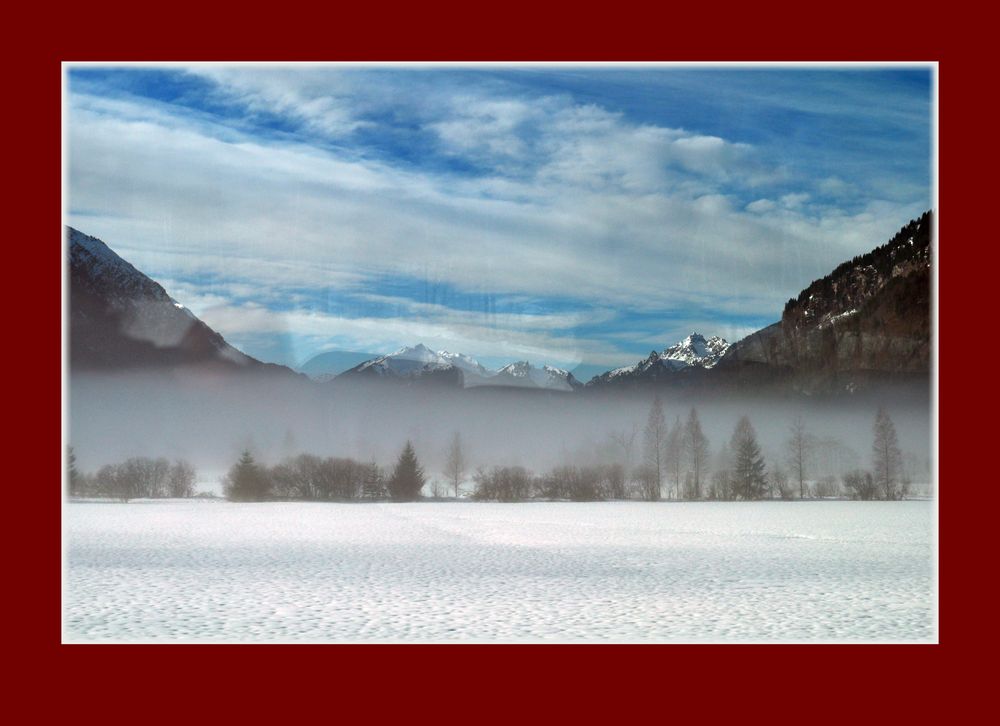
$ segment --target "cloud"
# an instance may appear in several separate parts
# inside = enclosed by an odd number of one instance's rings
[[[368,124],[357,117],[348,80],[334,69],[327,68],[322,70],[290,67],[258,66],[252,68],[220,65],[200,65],[189,68],[187,72],[215,81],[217,97],[225,102],[242,104],[250,113],[267,113],[294,119],[307,129],[334,138],[345,137]]]
[[[333,315],[314,311],[276,311],[255,303],[214,306],[203,311],[201,317],[210,326],[225,333],[230,342],[237,343],[264,335],[294,333],[297,337],[311,340],[315,349],[337,346],[342,349],[386,352],[399,347],[400,341],[421,342],[435,349],[451,349],[481,357],[506,360],[521,359],[572,366],[584,361],[612,365],[623,359],[623,352],[608,344],[584,338],[554,336],[528,328],[511,328],[475,324],[472,319],[456,316],[448,319],[407,316],[378,317]]]
[[[786,299],[843,260],[885,241],[902,223],[924,211],[921,195],[899,183],[891,194],[848,211],[785,183],[789,172],[750,143],[644,121],[565,94],[521,96],[508,89],[420,85],[420,93],[406,91],[404,83],[383,82],[384,100],[344,69],[205,67],[190,70],[215,83],[213,94],[246,108],[247,118],[217,118],[206,111],[136,98],[102,96],[93,88],[70,95],[68,162],[71,223],[101,238],[149,274],[188,285],[181,291],[228,335],[274,330],[279,325],[311,336],[338,336],[361,350],[455,337],[449,347],[480,354],[505,347],[520,356],[545,352],[567,363],[583,355],[621,359],[622,349],[607,336],[630,314],[706,310],[708,322],[736,315],[778,316]],[[525,297],[541,301],[538,314],[481,315],[391,295],[381,281],[401,278],[439,281],[460,293]],[[424,165],[349,141],[362,132],[381,139],[387,103],[395,107],[391,122],[437,144],[435,160]],[[342,305],[278,312],[273,301],[314,300],[325,291],[330,299],[393,307],[396,315],[380,318],[360,305],[348,316]],[[278,115],[303,133],[253,132],[253,116]],[[829,197],[839,186],[825,176],[819,183]],[[571,303],[578,312],[562,313],[553,302]]]

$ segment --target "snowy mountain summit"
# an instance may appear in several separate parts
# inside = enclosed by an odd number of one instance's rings
[[[358,372],[370,371],[379,375],[409,376],[439,370],[457,369],[475,375],[485,376],[491,373],[472,357],[459,353],[451,353],[447,351],[434,351],[421,343],[411,347],[404,347],[392,353],[369,360],[351,370]]]
[[[465,387],[482,386],[508,386],[570,391],[583,385],[567,371],[547,365],[538,368],[526,361],[513,362],[497,371],[487,369],[474,358],[465,354],[446,351],[434,351],[421,343],[411,347],[404,347],[392,353],[371,359],[343,373],[342,377],[368,376],[411,382],[423,380],[460,384]]]
[[[668,374],[693,369],[710,369],[716,365],[730,347],[730,343],[721,337],[713,336],[706,339],[701,333],[693,332],[681,341],[660,351],[652,351],[647,358],[632,365],[615,369],[594,377],[587,385],[594,386],[612,383],[640,382],[656,379]]]
[[[676,361],[688,366],[694,365],[704,368],[712,368],[726,352],[730,345],[727,341],[715,335],[707,339],[699,333],[693,332],[683,340],[676,344],[665,349],[659,356],[663,360]]]
[[[519,361],[503,367],[498,371],[495,377],[496,385],[509,385],[533,387],[537,387],[545,389],[570,391],[583,385],[568,371],[547,365],[538,368],[532,365],[527,361]]]

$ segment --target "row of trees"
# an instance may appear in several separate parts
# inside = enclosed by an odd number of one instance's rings
[[[639,427],[609,437],[620,454],[619,461],[586,466],[562,465],[538,477],[523,467],[497,466],[475,472],[473,497],[480,500],[515,501],[535,498],[586,501],[613,499],[659,500],[666,494],[677,499],[754,500],[768,498],[805,498],[818,442],[798,416],[792,423],[785,445],[785,468],[780,461],[766,466],[755,429],[747,416],[740,417],[728,442],[723,444],[712,465],[710,446],[695,408],[668,428],[661,398],[654,398],[643,433],[643,460],[637,465],[632,461]],[[299,454],[272,466],[263,465],[247,450],[230,469],[223,482],[226,497],[235,501],[260,501],[278,499],[343,501],[362,500],[412,501],[421,498],[426,479],[411,442],[407,441],[389,475],[374,462],[363,463],[352,459]],[[141,497],[188,497],[194,495],[195,470],[188,462],[138,457],[103,467],[94,475],[80,474],[71,448],[69,459],[70,495],[115,497],[124,501]],[[894,425],[886,410],[879,409],[873,427],[872,470],[853,469],[843,474],[839,483],[832,475],[813,480],[812,495],[822,497],[838,496],[844,492],[856,499],[902,499],[910,489]],[[456,431],[447,451],[443,483],[435,481],[431,490],[435,497],[448,493],[458,497],[469,466],[461,437]]]
[[[82,473],[77,467],[74,451],[70,448],[68,457],[69,473],[69,495],[77,497],[90,497],[113,498],[125,501],[136,498],[184,498],[195,496],[196,471],[191,464],[183,460],[170,461],[164,458],[132,457],[120,463],[102,466],[95,474]]]
[[[673,495],[684,499],[745,500],[806,498],[811,457],[816,442],[799,417],[792,424],[786,444],[788,470],[777,463],[768,469],[754,428],[748,416],[742,416],[719,453],[714,470],[709,474],[710,447],[695,409],[691,410],[685,422],[668,429],[660,399],[652,403],[644,433],[643,464],[631,469],[627,464],[637,432],[613,434],[613,439],[624,454],[622,462],[591,466],[561,466],[537,477],[522,467],[494,467],[488,470],[481,469],[474,475],[476,500],[517,501],[528,499],[565,499],[583,501],[632,498],[653,501],[661,499],[665,482],[673,481]],[[904,471],[895,428],[887,412],[879,409],[873,429],[872,471],[853,469],[842,476],[843,490],[856,499],[901,499],[907,494],[909,483]],[[842,490],[834,477],[824,477],[813,483],[814,496],[826,497],[841,495]]]
[[[787,499],[806,498],[812,463],[821,440],[808,431],[800,415],[791,424],[785,444],[785,468],[775,461],[768,471],[754,427],[746,415],[739,419],[728,443],[723,445],[714,471],[705,486],[710,455],[709,442],[702,429],[696,409],[692,408],[685,421],[677,420],[673,427],[667,427],[662,402],[658,396],[652,402],[644,432],[644,465],[637,473],[641,498],[655,500],[661,497],[665,484],[669,495],[687,499],[762,499],[767,497]],[[873,424],[872,470],[853,469],[842,476],[843,489],[854,499],[901,499],[908,493],[910,482],[906,473],[895,427],[888,413],[880,407]],[[612,440],[626,455],[622,458],[628,463],[638,428],[633,426],[631,434],[619,433],[612,435]],[[818,496],[835,496],[841,492],[835,479],[824,477],[815,482],[813,495]]]
[[[348,458],[322,458],[309,454],[301,454],[270,467],[258,462],[249,451],[244,451],[237,462],[230,468],[223,482],[225,496],[232,501],[263,501],[276,499],[333,501],[376,500],[412,501],[419,498],[426,480],[412,445],[408,440],[389,476],[374,462],[364,463]]]

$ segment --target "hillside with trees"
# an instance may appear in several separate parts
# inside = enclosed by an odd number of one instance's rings
[[[837,267],[832,273],[810,284],[786,304],[780,321],[732,345],[714,371],[736,382],[788,380],[802,391],[853,390],[872,382],[903,377],[925,380],[930,368],[931,319],[931,236],[933,219],[930,211],[901,228],[890,241]]]

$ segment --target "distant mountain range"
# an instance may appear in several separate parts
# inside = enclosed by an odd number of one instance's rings
[[[467,354],[431,350],[422,343],[380,356],[336,351],[318,354],[299,369],[317,380],[344,385],[353,380],[373,380],[410,385],[442,385],[468,388],[490,386],[565,392],[658,386],[742,387],[772,385],[806,392],[853,391],[878,379],[927,376],[930,364],[930,316],[931,212],[905,225],[889,242],[836,268],[831,274],[814,282],[786,303],[781,320],[735,343],[693,332],[681,341],[632,364],[596,375],[584,386],[569,370],[519,360],[492,371]],[[110,369],[192,366],[228,371],[260,371],[300,377],[286,367],[264,363],[240,352],[165,292],[163,288],[109,249],[102,241],[68,227],[70,283],[70,363],[75,369]]]
[[[490,386],[507,386],[553,390],[571,391],[582,386],[569,371],[546,365],[536,367],[526,361],[515,362],[496,370],[490,370],[468,355],[443,351],[435,352],[421,343],[361,363],[336,378],[341,381],[356,378],[378,379],[412,383],[440,383],[458,385],[465,387]]]

